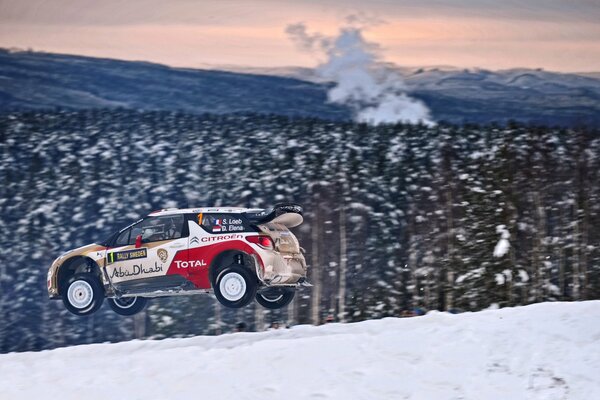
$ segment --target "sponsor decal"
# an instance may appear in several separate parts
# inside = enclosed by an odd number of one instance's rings
[[[193,260],[189,261],[174,261],[176,266],[178,269],[193,268],[197,268],[205,266],[207,266],[206,262],[203,260]]]
[[[212,229],[212,233],[231,232],[244,231],[243,220],[239,218],[221,218],[215,220]]]
[[[166,263],[166,262],[168,258],[168,254],[167,250],[161,248],[157,250],[157,255],[161,261],[162,263]]]
[[[223,226],[223,231],[228,231],[232,232],[239,231],[244,231],[244,227],[240,225],[230,225],[228,226]]]
[[[234,244],[222,239],[239,239],[244,237],[244,235],[236,234],[228,234],[214,235],[206,234],[206,237],[199,247],[192,247],[187,251],[180,251],[176,253],[168,268],[166,275],[173,275],[178,274],[183,276],[194,284],[196,288],[211,289],[211,283],[209,277],[209,267],[219,254],[234,247],[246,253],[255,256],[261,270],[265,270],[264,263],[258,251],[244,240],[236,240]],[[182,268],[183,264],[179,264],[179,269],[176,261],[184,261],[191,262],[188,260],[199,260],[207,265],[203,267],[199,265],[191,270],[189,263],[187,268]]]
[[[227,234],[225,235],[216,236],[202,237],[201,240],[203,242],[210,242],[227,240],[236,239],[241,239],[243,236],[239,234]]]
[[[242,219],[230,218],[223,218],[223,224],[228,225],[240,225],[243,223]]]
[[[244,231],[243,220],[239,218],[223,218],[223,232],[229,232]]]
[[[197,236],[196,238],[195,235],[190,241],[191,244],[199,244],[199,240]]]
[[[110,264],[117,262],[135,259],[143,258],[147,258],[147,248],[136,249],[109,253],[108,252],[107,259],[107,263]]]
[[[112,272],[110,277],[111,279],[115,277],[120,278],[145,274],[149,274],[163,271],[163,264],[159,265],[156,261],[153,267],[146,267],[141,264],[137,265],[133,265],[133,267],[131,270],[125,269],[121,267],[115,268]]]

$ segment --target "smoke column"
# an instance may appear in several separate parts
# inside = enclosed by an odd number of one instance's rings
[[[316,68],[320,77],[336,84],[327,94],[330,102],[348,105],[353,110],[355,121],[373,124],[404,122],[413,124],[420,123],[435,125],[430,116],[430,111],[424,103],[407,95],[403,79],[399,74],[384,67],[379,56],[381,52],[378,45],[365,40],[362,33],[362,28],[349,25],[341,28],[337,36],[330,37],[317,33],[309,33],[303,22],[287,26],[286,32],[292,41],[304,51],[324,54],[327,60]],[[347,20],[351,22],[356,18],[351,16]]]

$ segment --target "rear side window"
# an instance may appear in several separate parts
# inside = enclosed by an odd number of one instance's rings
[[[202,216],[202,227],[209,232],[217,234],[222,233],[232,233],[248,231],[253,231],[242,216],[238,214],[212,214],[204,213]]]

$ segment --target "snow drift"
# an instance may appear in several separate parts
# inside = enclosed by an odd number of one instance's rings
[[[269,332],[228,334],[218,337],[201,337],[80,346],[40,352],[0,355],[0,399],[173,399],[180,398],[247,399],[283,398],[290,399],[594,399],[600,398],[600,300],[578,303],[546,303],[517,308],[461,314],[431,313],[425,316],[405,319],[390,318],[351,324],[333,324],[319,327],[303,326]]]

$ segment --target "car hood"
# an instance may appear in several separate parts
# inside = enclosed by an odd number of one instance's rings
[[[69,250],[61,255],[57,260],[57,261],[75,256],[82,255],[86,255],[92,252],[104,250],[107,248],[99,244],[93,243],[75,249]]]

